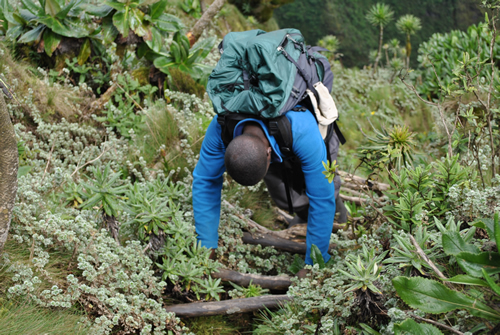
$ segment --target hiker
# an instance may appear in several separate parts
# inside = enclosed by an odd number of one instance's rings
[[[286,208],[297,214],[292,223],[307,222],[306,251],[305,264],[313,264],[310,254],[313,243],[318,247],[325,261],[329,260],[328,248],[334,220],[336,204],[335,198],[341,181],[337,176],[332,184],[323,175],[324,168],[322,163],[335,160],[338,152],[339,138],[334,121],[337,117],[336,109],[326,117],[319,114],[318,101],[324,102],[329,99],[334,104],[329,92],[333,78],[329,65],[323,74],[329,88],[325,87],[316,73],[317,68],[312,61],[319,57],[305,56],[295,50],[301,49],[311,56],[315,50],[306,49],[297,30],[292,30],[265,33],[261,31],[254,31],[228,34],[219,47],[222,57],[209,79],[207,90],[217,113],[208,128],[202,144],[199,160],[193,174],[193,203],[196,231],[203,247],[215,249],[218,245],[218,229],[220,218],[221,191],[224,170],[237,182],[246,186],[254,185],[264,179],[272,198],[280,208]],[[244,54],[239,50],[245,42],[247,48],[271,45],[270,52],[275,52],[274,40],[293,42],[288,44],[282,42],[277,49],[287,56],[281,64],[273,60],[273,64],[281,67],[257,77],[248,73],[262,70],[262,60],[255,69],[238,68],[243,62],[235,62],[236,76],[243,79],[235,84],[222,84],[218,77],[228,76],[234,56]],[[280,76],[289,78],[270,81],[277,82],[295,81],[297,72],[309,82],[303,80],[293,87],[297,92],[285,92],[285,101],[278,100],[274,101],[282,112],[266,117],[262,111],[272,113],[272,105],[258,110],[251,104],[260,103],[259,99],[270,99],[262,89],[252,90],[251,85],[264,86],[266,78]],[[236,96],[242,92],[254,96],[246,101],[239,96],[238,112],[228,111],[236,105],[230,100],[232,93]],[[223,92],[226,106],[223,102],[219,92]],[[282,109],[285,104],[292,106],[287,110]],[[314,76],[316,87],[310,82]],[[271,87],[273,93],[280,88]],[[224,92],[220,87],[231,88]],[[302,67],[290,74],[298,66]],[[297,59],[290,60],[294,55]]]

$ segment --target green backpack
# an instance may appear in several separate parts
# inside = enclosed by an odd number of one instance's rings
[[[328,51],[323,48],[306,46],[299,30],[295,29],[283,29],[267,33],[261,30],[254,30],[242,32],[234,32],[227,34],[219,46],[221,57],[217,65],[210,75],[207,86],[207,92],[213,103],[215,111],[219,114],[236,113],[254,114],[264,118],[276,118],[294,107],[302,99],[307,88],[315,92],[313,84],[320,80],[331,91],[333,80],[333,75],[330,69],[330,65],[325,57],[317,51]]]
[[[275,136],[283,154],[290,155],[293,138],[288,120],[283,115],[300,103],[311,110],[306,91],[308,89],[313,92],[318,101],[319,97],[313,85],[321,80],[330,93],[333,83],[333,77],[328,60],[317,51],[329,51],[320,47],[305,46],[303,35],[296,29],[282,29],[267,33],[261,29],[241,32],[232,32],[226,35],[218,47],[222,56],[208,79],[207,92],[212,101],[215,112],[219,115],[218,121],[222,128],[222,138],[226,146],[232,140],[234,126],[243,119],[251,117],[261,119],[268,125],[271,135]],[[337,126],[334,127],[342,143],[345,142]]]

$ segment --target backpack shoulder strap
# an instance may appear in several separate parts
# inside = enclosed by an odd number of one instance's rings
[[[286,116],[284,115],[273,119],[261,119],[268,127],[270,135],[274,136],[279,146],[281,153],[286,157],[293,156],[293,137],[290,122]],[[237,113],[229,113],[223,115],[219,113],[217,120],[218,124],[221,126],[221,138],[226,148],[233,138],[235,126],[241,121],[248,118],[255,118],[258,116],[249,114]]]
[[[289,157],[293,155],[293,136],[290,122],[286,116],[283,115],[279,117],[268,121],[268,128],[270,133],[276,140],[279,146],[281,152],[285,157]]]
[[[226,148],[231,141],[233,140],[234,130],[237,124],[241,121],[248,118],[256,118],[256,115],[252,115],[240,113],[230,113],[226,114],[219,114],[217,117],[217,121],[221,128],[221,138]]]

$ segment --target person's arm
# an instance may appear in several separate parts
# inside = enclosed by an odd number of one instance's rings
[[[306,264],[313,264],[310,255],[312,244],[316,245],[322,253],[325,262],[330,259],[330,255],[328,254],[329,244],[335,213],[334,184],[328,182],[323,173],[324,169],[322,162],[327,162],[326,147],[319,131],[316,120],[312,114],[308,112],[288,112],[291,113],[289,117],[292,127],[293,141],[293,150],[300,160],[306,183],[306,195],[308,196],[310,205],[309,209],[306,241],[307,245],[306,259],[305,260]]]
[[[224,161],[225,148],[221,138],[221,128],[217,121],[217,117],[214,117],[207,130],[203,141],[199,159],[193,174],[193,181],[192,194],[195,225],[198,240],[201,241],[202,246],[215,249],[218,245],[218,230],[220,218],[221,192],[223,181],[223,174],[225,170]]]

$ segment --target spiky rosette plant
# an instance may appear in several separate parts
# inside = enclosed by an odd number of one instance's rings
[[[79,206],[83,209],[99,209],[102,213],[103,220],[111,234],[118,243],[119,240],[118,236],[119,226],[117,219],[118,212],[122,207],[120,204],[120,198],[125,192],[127,186],[123,185],[118,185],[118,181],[121,176],[121,172],[113,172],[111,169],[110,164],[107,164],[103,170],[99,167],[92,167],[91,170],[95,178],[88,178],[91,180],[82,183],[88,193],[88,199]]]
[[[358,155],[363,164],[365,164],[373,171],[379,170],[384,171],[390,171],[394,169],[399,170],[403,167],[413,162],[413,156],[415,143],[414,140],[415,134],[409,130],[408,126],[395,126],[389,131],[383,127],[381,130],[374,129],[375,136],[366,136],[365,144],[359,148]]]
[[[377,256],[374,248],[369,250],[363,243],[362,250],[362,254],[356,257],[352,254],[347,254],[345,263],[349,269],[349,272],[339,269],[337,270],[352,280],[346,292],[354,291],[357,297],[358,303],[361,309],[361,321],[364,322],[377,314],[384,308],[381,302],[382,293],[375,283],[379,278],[382,268],[381,263],[388,251],[386,251]]]

